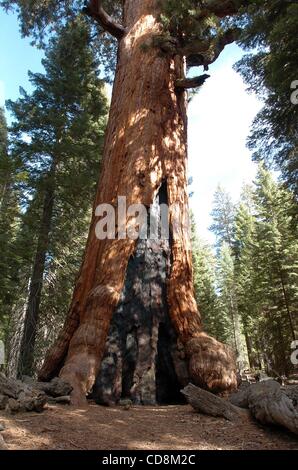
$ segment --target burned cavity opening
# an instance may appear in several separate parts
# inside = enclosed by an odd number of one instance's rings
[[[158,404],[180,404],[185,403],[185,399],[180,392],[182,385],[178,377],[179,373],[176,369],[177,365],[174,360],[176,351],[171,348],[175,343],[171,333],[173,333],[168,323],[160,323],[156,363],[156,400]],[[182,380],[184,386],[187,381]]]
[[[92,395],[98,403],[105,404],[117,403],[121,398],[131,399],[133,403],[146,405],[159,403],[164,404],[182,403],[183,398],[179,391],[188,381],[187,365],[182,351],[178,347],[176,333],[170,321],[167,302],[167,279],[170,271],[171,255],[170,239],[161,239],[161,229],[160,225],[161,213],[161,204],[167,204],[167,185],[165,181],[161,186],[151,211],[151,223],[158,223],[159,239],[139,240],[134,254],[129,261],[127,269],[124,287],[119,304],[114,312],[106,345],[106,349],[100,372],[97,378]],[[148,221],[150,221],[150,216],[148,211]]]

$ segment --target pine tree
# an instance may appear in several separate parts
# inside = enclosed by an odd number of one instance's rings
[[[217,286],[220,292],[219,299],[219,307],[222,313],[222,317],[228,319],[229,325],[226,329],[229,342],[233,347],[237,357],[238,368],[241,369],[245,366],[247,361],[245,348],[243,344],[243,337],[241,319],[238,309],[238,304],[235,273],[234,271],[235,241],[235,207],[230,196],[224,189],[219,186],[215,192],[213,209],[211,213],[213,219],[213,223],[209,229],[216,235],[217,256],[218,258]]]
[[[280,373],[285,373],[289,369],[290,345],[291,341],[296,339],[297,331],[297,254],[297,233],[293,232],[292,215],[293,198],[292,194],[280,187],[266,169],[261,166],[256,181],[256,188],[255,195],[257,216],[256,230],[258,257],[261,262],[258,266],[257,274],[263,313],[265,323],[264,327],[268,343],[268,334],[271,346],[269,366]]]
[[[245,342],[243,336],[241,317],[238,308],[238,302],[236,284],[234,257],[231,247],[224,241],[221,246],[218,256],[217,279],[217,288],[219,292],[219,307],[222,317],[228,320],[226,331],[227,330],[228,341],[232,346],[236,354],[238,370],[241,371],[247,367],[247,351]]]
[[[250,365],[255,369],[266,369],[270,374],[277,375],[285,374],[291,369],[290,358],[290,344],[297,334],[297,234],[295,220],[295,200],[292,194],[275,181],[273,177],[264,167],[260,166],[255,188],[246,186],[243,191],[240,203],[236,205],[234,218],[221,213],[221,207],[227,208],[227,204],[217,204],[224,198],[217,198],[216,215],[216,222],[212,227],[217,231],[218,263],[216,277],[218,301],[221,318],[230,319],[226,329],[228,336],[227,341],[231,343],[236,351],[241,346],[244,358],[246,356],[241,333],[243,328]],[[224,238],[227,232],[224,228],[224,220],[230,220],[230,233],[233,233],[233,243],[229,246],[225,241],[221,242],[220,234]]]
[[[238,310],[241,317],[250,364],[251,368],[261,369],[261,362],[259,356],[259,349],[258,340],[259,335],[258,328],[258,308],[260,301],[260,297],[256,280],[256,274],[260,261],[256,255],[256,236],[253,194],[253,188],[247,187],[242,191],[241,201],[237,207],[235,218],[235,259],[234,264]]]
[[[7,125],[4,110],[0,107],[0,244],[1,248],[0,253],[0,339],[4,339],[7,328],[11,303],[14,295],[14,277],[16,257],[13,244],[15,238],[18,230],[18,221],[19,211],[18,198],[16,189],[17,175],[17,159],[13,159],[8,150],[8,136]]]
[[[248,52],[237,65],[237,70],[241,72],[250,90],[256,93],[264,101],[264,107],[255,118],[248,146],[254,151],[254,158],[258,161],[263,161],[274,166],[281,171],[282,178],[286,185],[298,195],[297,123],[298,119],[297,88],[298,40],[297,36],[298,20],[298,6],[296,1],[273,0],[269,1],[257,0],[250,2],[249,10],[237,24],[242,28],[240,43]]]
[[[227,245],[232,248],[234,239],[234,214],[235,210],[234,205],[229,194],[219,185],[214,195],[213,209],[211,215],[213,220],[213,224],[211,225],[210,230],[215,234],[217,242],[217,247],[220,248],[223,243],[229,244]]]
[[[219,308],[216,280],[216,259],[211,246],[198,237],[196,231],[196,225],[194,220],[192,217],[192,246],[193,260],[194,278],[195,294],[202,316],[204,327],[208,333],[220,341],[227,342],[229,338],[230,321]]]
[[[8,154],[8,145],[7,128],[7,124],[3,108],[0,108],[0,148],[1,168],[0,179],[0,210],[2,213],[2,207],[8,185],[8,181],[10,176],[10,164]]]
[[[41,297],[46,274],[51,268],[53,261],[62,256],[63,244],[72,242],[69,232],[81,217],[83,226],[94,192],[99,166],[107,106],[103,90],[103,82],[98,78],[99,68],[90,44],[90,34],[85,21],[78,19],[63,28],[50,42],[43,62],[45,74],[29,74],[34,90],[30,96],[22,89],[22,97],[15,102],[8,102],[8,106],[14,117],[11,133],[13,152],[21,157],[23,169],[29,176],[24,188],[29,212],[34,212],[39,221],[31,230],[34,234],[34,247],[29,289],[18,369],[18,374],[33,374],[34,349],[40,312]],[[74,273],[70,277],[73,283]]]

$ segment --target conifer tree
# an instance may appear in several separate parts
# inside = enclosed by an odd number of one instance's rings
[[[217,280],[217,286],[219,293],[219,307],[222,317],[227,319],[231,327],[226,329],[229,331],[228,336],[228,341],[232,346],[236,354],[238,370],[241,371],[247,367],[247,351],[245,342],[243,336],[243,331],[240,313],[238,307],[238,301],[236,285],[235,267],[234,256],[231,247],[225,242],[223,242],[218,255]]]
[[[232,249],[234,238],[234,216],[235,210],[234,205],[229,194],[220,186],[218,186],[214,195],[213,208],[211,215],[213,220],[213,224],[211,225],[210,229],[216,237],[217,246],[219,249],[224,242]]]
[[[258,356],[258,347],[255,345],[258,344],[258,307],[260,300],[256,280],[256,270],[260,261],[256,257],[255,222],[253,203],[252,198],[253,196],[251,188],[245,188],[242,194],[241,200],[237,208],[235,218],[235,251],[234,270],[235,274],[238,309],[243,327],[250,365],[253,368],[260,368],[260,362]]]
[[[22,97],[15,102],[9,101],[7,105],[13,115],[14,120],[11,130],[12,152],[21,158],[23,171],[27,172],[28,178],[23,188],[27,197],[27,204],[29,213],[35,212],[34,227],[30,226],[34,234],[34,246],[28,296],[26,308],[18,369],[18,374],[32,374],[34,361],[34,349],[40,312],[40,308],[43,285],[53,259],[57,262],[57,243],[60,247],[60,258],[63,245],[71,242],[70,230],[80,219],[86,223],[86,214],[91,204],[98,172],[107,105],[103,90],[103,82],[99,78],[99,65],[92,50],[89,31],[85,21],[80,18],[64,26],[50,41],[43,64],[45,69],[45,74],[29,74],[34,90],[30,95],[22,90]]]
[[[216,259],[211,246],[198,237],[196,231],[196,225],[193,218],[192,220],[192,248],[193,256],[194,278],[194,282],[196,298],[201,312],[204,326],[207,332],[219,340],[225,342],[229,341],[230,324],[229,320],[220,309],[219,306],[217,291],[216,274]]]
[[[255,196],[256,206],[256,235],[257,257],[261,262],[258,266],[258,273],[260,296],[262,304],[261,308],[265,324],[265,334],[270,335],[270,340],[266,342],[271,344],[271,368],[285,374],[290,366],[289,362],[291,341],[296,339],[297,331],[297,237],[297,233],[293,233],[292,214],[291,209],[294,203],[292,194],[282,188],[262,165],[257,175]]]
[[[4,339],[9,315],[10,307],[14,294],[14,271],[16,259],[13,243],[18,231],[18,224],[19,206],[16,186],[17,178],[17,160],[10,155],[8,145],[8,136],[7,125],[4,110],[0,107],[0,244],[1,248],[0,253],[0,339]]]
[[[263,161],[281,171],[282,178],[288,188],[298,194],[298,165],[297,138],[298,106],[297,93],[298,85],[297,81],[298,45],[297,31],[298,27],[298,5],[296,1],[284,0],[256,0],[249,2],[249,8],[237,23],[242,29],[240,45],[247,50],[247,54],[241,59],[236,68],[240,71],[246,82],[250,91],[255,92],[264,102],[263,108],[255,118],[249,140],[249,146],[254,152],[254,158],[258,161]]]
[[[222,312],[222,317],[227,319],[231,326],[228,330],[229,332],[229,343],[232,345],[237,357],[238,368],[242,369],[245,365],[247,361],[246,357],[247,353],[243,344],[243,336],[241,319],[238,308],[236,281],[234,269],[235,243],[235,207],[230,196],[224,189],[219,186],[216,191],[214,197],[214,204],[212,212],[213,223],[209,229],[216,235],[216,244],[218,251],[217,256],[218,260],[217,281],[217,286],[220,292],[219,299],[219,307]]]

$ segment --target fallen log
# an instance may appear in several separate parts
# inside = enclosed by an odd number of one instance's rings
[[[250,386],[247,393],[248,401],[248,407],[253,416],[262,424],[270,424],[283,426],[298,435],[298,414],[292,401],[282,390],[279,383],[274,380],[268,380],[266,381],[257,383]]]
[[[5,430],[5,425],[0,423],[0,450],[7,450],[7,446],[3,437],[1,434],[1,432]]]
[[[43,410],[47,402],[52,403],[70,404],[70,394],[73,388],[66,382],[59,378],[55,378],[50,382],[36,382],[33,378],[26,376],[22,377],[22,381],[8,378],[3,374],[0,374],[0,409],[6,409],[12,413],[16,413],[20,411],[35,411],[39,412]]]
[[[230,397],[230,402],[190,384],[181,391],[195,410],[213,416],[222,416],[230,420],[237,420],[242,419],[246,416],[244,408],[247,408],[255,419],[262,424],[267,425],[278,425],[283,427],[298,435],[298,414],[293,402],[282,389],[279,383],[274,380],[267,380],[265,381],[248,385]]]
[[[44,392],[30,386],[18,380],[7,378],[4,374],[0,373],[0,401],[2,409],[7,409],[12,412],[23,411],[32,411],[41,412],[45,407],[47,400],[46,394]]]
[[[238,407],[247,409],[249,407],[248,402],[248,395],[249,389],[252,384],[247,382],[246,382],[241,384],[238,390],[230,395],[229,400],[233,405]]]
[[[289,398],[292,402],[295,408],[298,410],[298,386],[294,385],[295,386],[287,386],[283,387],[283,391]]]
[[[223,417],[228,420],[233,421],[237,421],[247,415],[244,410],[235,406],[228,401],[221,398],[192,384],[188,384],[181,392],[186,398],[187,400],[194,409],[199,412],[216,417]]]
[[[8,449],[6,444],[2,435],[0,433],[0,450],[6,450]]]
[[[68,394],[68,396],[54,397],[48,397],[48,403],[51,404],[57,404],[70,405],[71,403],[71,398]]]
[[[1,394],[0,395],[0,410],[1,410],[5,409],[8,401],[8,397]]]
[[[69,396],[73,388],[66,382],[62,379],[58,377],[54,378],[49,382],[37,382],[32,378],[28,376],[23,376],[22,381],[30,386],[34,387],[34,388],[44,392],[47,395],[55,398]]]
[[[298,434],[298,413],[294,406],[296,405],[295,398],[296,394],[294,390],[293,392],[283,390],[277,381],[271,379],[269,380],[265,380],[245,387],[230,396],[230,401],[233,405],[249,409],[253,417],[262,424],[279,425],[284,427],[296,434]]]

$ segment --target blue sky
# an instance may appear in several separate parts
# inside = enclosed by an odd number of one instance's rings
[[[19,31],[18,21],[16,16],[11,14],[7,15],[0,9],[0,104],[3,105],[5,99],[16,99],[19,95],[19,85],[29,91],[31,88],[27,74],[28,70],[35,72],[39,72],[43,70],[41,63],[42,56],[42,52],[30,46],[30,40],[21,38]]]
[[[224,50],[217,62],[210,67],[210,77],[189,105],[189,173],[193,178],[192,190],[195,194],[191,199],[190,204],[195,216],[199,234],[205,239],[212,242],[214,241],[213,235],[208,231],[211,221],[210,213],[212,209],[213,196],[216,189],[219,184],[229,192],[236,203],[239,198],[243,185],[252,182],[256,174],[257,168],[256,164],[252,162],[250,152],[246,147],[246,142],[252,121],[261,107],[261,103],[257,99],[255,95],[247,94],[245,85],[240,75],[233,70],[233,64],[240,59],[243,53],[237,45],[230,45]]]
[[[210,77],[196,96],[192,100],[189,107],[189,174],[194,179],[191,189],[194,193],[190,203],[197,223],[199,235],[210,242],[214,241],[208,229],[211,224],[210,214],[212,207],[213,195],[219,183],[228,190],[236,202],[239,197],[243,184],[251,182],[256,172],[256,166],[251,160],[250,153],[246,147],[246,140],[252,120],[261,106],[255,96],[247,94],[242,78],[232,68],[233,64],[241,57],[242,52],[235,44],[227,47],[215,64],[210,67]],[[28,91],[32,89],[27,76],[28,69],[34,72],[40,72],[44,69],[41,64],[43,53],[30,45],[30,40],[21,38],[17,19],[15,15],[8,15],[0,10],[0,105],[4,104],[5,99],[17,99],[20,85]]]

